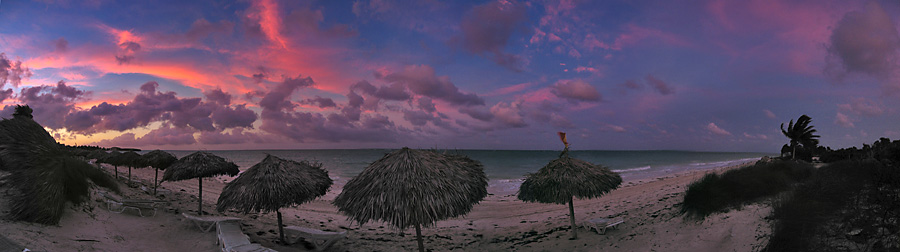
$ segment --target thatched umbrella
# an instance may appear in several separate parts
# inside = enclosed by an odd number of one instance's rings
[[[118,166],[123,165],[121,162],[121,159],[117,158],[123,153],[114,150],[102,156],[97,159],[98,164],[99,163],[104,163],[115,166],[114,167],[114,178],[118,179],[118,172],[117,170]]]
[[[621,184],[622,180],[618,174],[601,165],[596,165],[582,160],[571,158],[568,153],[568,144],[565,139],[565,133],[559,132],[560,136],[566,147],[558,159],[552,161],[535,173],[526,175],[525,181],[521,184],[518,194],[518,199],[528,202],[534,202],[564,204],[568,203],[572,234],[572,240],[577,238],[574,215],[573,198],[586,199],[595,198],[615,189]]]
[[[120,154],[114,157],[117,160],[114,162],[128,167],[128,180],[127,180],[129,187],[132,183],[131,178],[131,172],[132,168],[137,167],[147,167],[148,165],[146,160],[139,154],[133,151],[129,151]]]
[[[389,154],[371,164],[344,186],[342,193],[332,202],[349,218],[363,224],[371,220],[384,221],[401,230],[415,226],[419,251],[425,251],[421,234],[421,226],[431,226],[437,221],[463,215],[469,212],[474,204],[482,200],[487,194],[487,180],[481,163],[463,156],[442,154],[434,151],[415,150],[404,148]]]
[[[117,191],[119,190],[112,178],[63,149],[42,126],[31,119],[31,109],[26,106],[17,106],[13,119],[0,119],[0,167],[12,173],[4,179],[10,187],[9,214],[13,219],[46,224],[57,224],[65,208],[66,202],[81,203],[87,199],[91,183]]]
[[[198,198],[198,215],[202,215],[202,178],[220,175],[228,175],[233,176],[238,174],[239,170],[237,165],[223,158],[210,153],[202,151],[199,151],[183,157],[174,163],[166,170],[162,181],[175,181],[198,178],[198,187],[199,191]]]
[[[156,194],[159,182],[158,181],[158,170],[164,170],[172,164],[177,161],[177,158],[173,155],[167,152],[158,149],[147,153],[143,155],[144,159],[148,162],[149,166],[153,167],[155,169],[154,186],[154,194]]]
[[[228,208],[234,208],[244,213],[255,212],[276,212],[279,231],[281,240],[284,244],[284,234],[282,224],[282,216],[279,209],[284,207],[306,203],[325,194],[332,183],[326,170],[321,168],[321,164],[304,161],[300,162],[282,159],[268,154],[263,160],[245,171],[225,186],[217,202],[217,211],[221,212]]]

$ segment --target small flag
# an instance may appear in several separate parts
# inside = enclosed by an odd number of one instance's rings
[[[561,140],[564,144],[566,149],[568,149],[569,145],[566,138],[566,133],[564,132],[558,132],[558,134]]]

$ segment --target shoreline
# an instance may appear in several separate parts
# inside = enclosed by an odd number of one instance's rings
[[[577,251],[611,250],[616,251],[645,251],[664,248],[669,251],[716,250],[750,250],[762,243],[759,238],[766,237],[770,231],[764,217],[768,215],[769,207],[756,204],[722,214],[715,214],[702,221],[686,220],[680,217],[678,206],[687,184],[711,172],[720,172],[753,163],[752,162],[709,170],[690,171],[653,178],[627,181],[618,189],[597,199],[575,200],[576,223],[599,217],[624,217],[625,223],[603,235],[579,229],[579,240],[569,240],[568,208],[564,205],[528,203],[517,200],[514,194],[505,194],[506,190],[489,190],[489,195],[465,216],[437,222],[434,226],[422,229],[426,247],[435,250],[493,251],[501,250],[539,251],[565,249]],[[174,250],[215,248],[215,234],[200,232],[180,216],[181,212],[196,213],[197,180],[162,183],[161,187],[173,191],[167,199],[172,202],[153,217],[111,213],[94,197],[86,206],[69,208],[59,227],[17,222],[1,221],[0,233],[34,250],[59,251],[67,250],[110,251],[125,248],[135,251],[152,251],[161,249],[157,243],[168,242]],[[411,230],[399,231],[381,223],[353,224],[329,202],[340,192],[332,189],[326,196],[296,207],[281,209],[285,224],[301,226],[331,231],[348,230],[348,238],[337,242],[332,250],[414,250],[417,244]],[[274,213],[244,215],[233,211],[215,212],[215,202],[228,178],[204,178],[203,196],[203,210],[212,214],[243,217],[243,229],[253,242],[280,251],[305,251],[303,245],[284,246],[278,243]],[[133,175],[152,188],[153,168],[132,169]],[[152,196],[121,184],[124,195],[134,198],[148,198]],[[79,242],[77,237],[92,230],[103,230],[91,239],[99,242]],[[47,240],[23,234],[40,232]],[[112,166],[103,165],[104,169],[112,173]],[[168,241],[174,237],[188,242]],[[120,168],[120,176],[128,171]],[[128,226],[139,230],[125,230]]]

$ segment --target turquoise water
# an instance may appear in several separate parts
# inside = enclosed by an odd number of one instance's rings
[[[687,151],[571,151],[570,156],[590,162],[601,164],[620,174],[625,181],[659,177],[692,170],[705,170],[755,161],[764,156],[774,156],[772,153],[693,152]],[[370,164],[393,150],[386,149],[355,149],[351,150],[252,150],[208,151],[236,163],[242,171],[261,161],[267,153],[286,159],[315,161],[321,163],[335,181],[335,185],[342,185]],[[479,161],[484,165],[485,171],[493,186],[511,190],[516,189],[524,176],[529,173],[535,172],[552,160],[558,158],[560,151],[500,150],[449,150],[448,152],[462,154]],[[169,151],[180,158],[194,151]]]

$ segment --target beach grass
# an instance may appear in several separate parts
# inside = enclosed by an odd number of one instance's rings
[[[814,169],[809,163],[783,160],[772,160],[768,161],[760,161],[753,165],[728,171],[720,175],[715,173],[708,174],[699,180],[688,185],[680,211],[690,217],[704,218],[709,215],[718,212],[723,212],[758,200],[765,197],[773,196],[788,189],[793,185],[804,180],[812,175]]]

